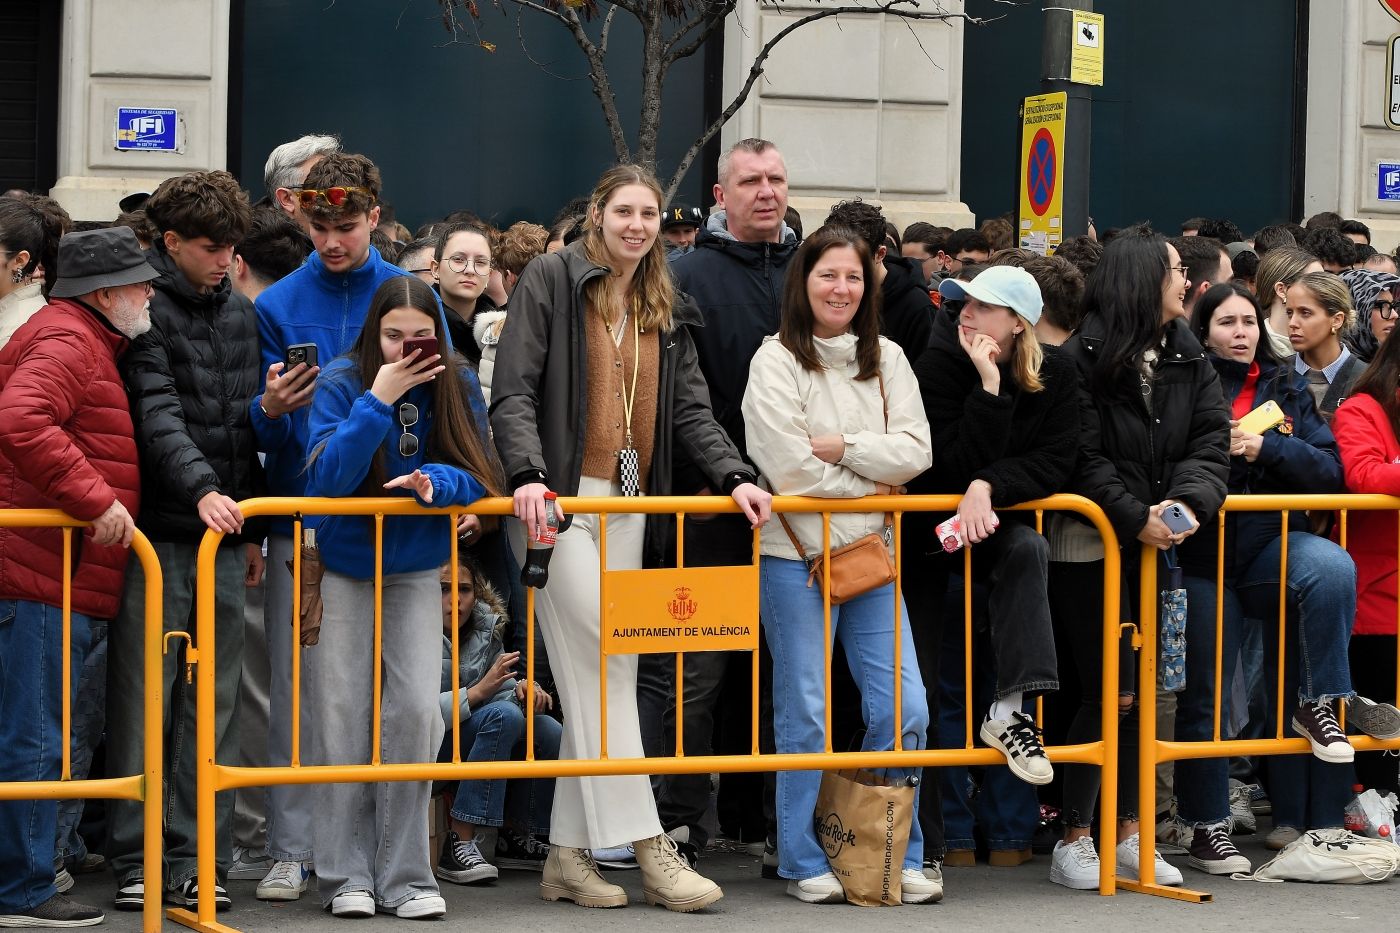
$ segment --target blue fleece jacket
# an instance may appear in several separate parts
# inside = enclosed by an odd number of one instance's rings
[[[359,335],[373,294],[384,281],[410,273],[386,262],[373,246],[365,263],[343,275],[329,272],[314,251],[302,266],[261,293],[256,302],[263,374],[272,363],[285,360],[286,347],[299,343],[315,343],[323,372],[332,360],[347,352]],[[269,493],[275,496],[307,496],[304,468],[309,443],[308,407],[272,420],[263,411],[261,393],[251,402],[251,420],[260,450],[267,454],[266,468]],[[273,520],[273,533],[291,535],[292,525],[290,518]],[[308,516],[308,525],[315,525],[318,519]]]
[[[384,404],[363,387],[354,362],[340,357],[322,371],[309,415],[309,451],[319,451],[305,471],[307,496],[352,497],[367,478],[376,451],[382,450],[389,479],[420,469],[433,480],[433,502],[428,504],[407,489],[376,491],[376,495],[412,495],[422,504],[437,507],[468,505],[486,493],[480,481],[458,467],[426,462],[424,455],[434,416],[429,386],[416,386],[393,406]],[[450,517],[387,516],[383,525],[383,571],[385,575],[435,569],[448,560],[455,527]],[[324,563],[332,571],[359,579],[373,578],[376,557],[373,516],[325,516],[319,521],[317,541]],[[409,401],[418,407],[419,419],[409,430],[419,438],[419,452],[407,458],[400,456],[398,438],[404,433],[397,416],[398,404]],[[485,404],[475,375],[464,366],[463,381],[479,431],[485,432]]]

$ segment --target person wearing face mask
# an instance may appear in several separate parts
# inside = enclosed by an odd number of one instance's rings
[[[481,359],[481,350],[473,335],[473,320],[476,313],[496,310],[497,304],[486,293],[493,266],[490,233],[475,223],[464,222],[448,225],[438,235],[433,258],[429,265],[446,313],[453,346],[477,368]]]
[[[775,493],[840,499],[887,493],[926,470],[933,459],[929,429],[913,372],[898,345],[879,335],[879,302],[870,250],[859,234],[842,227],[824,226],[805,240],[788,271],[778,335],[767,337],[754,357],[741,409],[754,460]],[[821,559],[824,517],[815,513],[784,516],[782,533],[764,535],[760,543],[761,623],[773,660],[774,732],[779,753],[819,752],[823,747],[827,701],[823,671],[833,647],[823,641],[823,589],[814,583],[806,557]],[[831,638],[841,646],[860,693],[866,728],[862,750],[891,750],[897,729],[905,749],[923,749],[927,742],[928,710],[909,623],[900,627],[901,667],[894,667],[896,586],[889,582],[831,608]],[[812,821],[822,775],[815,771],[782,771],[777,778],[779,876],[788,879],[787,894],[807,903],[844,902],[845,890],[830,866]],[[903,904],[930,903],[942,898],[942,880],[923,875],[924,842],[916,797],[900,878]],[[829,546],[834,551],[881,529],[892,548],[887,515],[877,512],[832,514]],[[901,705],[896,718],[893,677],[901,677]]]
[[[1132,581],[1138,579],[1142,543],[1164,551],[1185,540],[1213,516],[1225,498],[1229,456],[1228,414],[1217,376],[1185,320],[1184,298],[1191,286],[1175,247],[1146,228],[1133,228],[1113,237],[1086,285],[1085,312],[1079,331],[1064,344],[1080,371],[1081,451],[1066,491],[1080,493],[1100,506],[1113,526],[1121,549],[1124,585],[1121,619],[1137,618],[1138,600]],[[1069,639],[1085,692],[1066,741],[1096,740],[1101,716],[1096,686],[1102,680],[1103,563],[1063,564],[1061,580],[1051,582],[1051,597],[1075,636]],[[1099,861],[1089,836],[1098,789],[1098,769],[1070,765],[1065,771],[1064,804],[1067,838],[1056,848],[1051,880],[1076,888],[1095,887]],[[1130,665],[1121,672],[1117,848],[1118,874],[1135,879],[1139,873],[1137,727]],[[1158,855],[1154,873],[1159,884],[1180,884],[1183,876]],[[1162,516],[1174,505],[1190,520],[1188,529],[1174,533]]]
[[[1331,541],[1308,532],[1307,516],[1301,510],[1289,513],[1287,585],[1297,612],[1291,613],[1285,647],[1285,733],[1309,739],[1314,756],[1275,756],[1266,760],[1275,826],[1265,844],[1278,849],[1307,829],[1339,826],[1348,792],[1353,751],[1337,721],[1338,700],[1348,701],[1348,720],[1368,721],[1349,701],[1354,695],[1348,669],[1347,642],[1356,604],[1355,567],[1347,553]],[[1192,331],[1202,340],[1231,410],[1229,494],[1328,494],[1342,492],[1342,472],[1336,442],[1316,408],[1304,377],[1277,357],[1262,330],[1260,309],[1251,293],[1230,282],[1212,287],[1200,300],[1192,316]],[[1244,512],[1226,516],[1223,591],[1216,593],[1220,541],[1216,534],[1194,535],[1179,548],[1187,592],[1186,684],[1179,696],[1175,728],[1178,741],[1208,741],[1214,732],[1217,594],[1222,603],[1221,670],[1233,672],[1247,626],[1264,624],[1265,672],[1278,670],[1276,622],[1282,538],[1278,513]],[[1229,838],[1228,759],[1209,758],[1178,761],[1175,766],[1178,815],[1190,834],[1182,834],[1192,868],[1216,875],[1250,871],[1250,864]],[[1269,427],[1241,427],[1241,419],[1270,401],[1282,411],[1281,421]],[[1268,722],[1264,734],[1275,735],[1276,723]],[[1278,688],[1273,677],[1265,677],[1270,690]],[[1266,715],[1272,720],[1275,703],[1269,702]]]
[[[1295,354],[1293,365],[1296,372],[1305,377],[1319,411],[1328,422],[1366,365],[1341,340],[1342,331],[1355,327],[1356,315],[1349,289],[1338,275],[1325,272],[1307,272],[1284,290],[1287,319],[1287,335]]]

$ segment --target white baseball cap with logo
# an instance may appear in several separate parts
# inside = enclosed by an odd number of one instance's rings
[[[1039,287],[1033,276],[1021,268],[1013,266],[993,266],[982,271],[971,282],[965,283],[950,278],[942,281],[939,286],[939,293],[946,299],[962,301],[971,296],[984,304],[1009,308],[1032,325],[1037,323],[1042,313],[1043,301]]]

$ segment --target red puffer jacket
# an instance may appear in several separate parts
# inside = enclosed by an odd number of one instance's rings
[[[74,300],[56,299],[27,321],[0,352],[0,508],[60,509],[77,519],[94,521],[119,497],[133,517],[137,514],[140,489],[137,453],[126,391],[115,362],[129,342],[97,312]],[[63,545],[60,530],[39,528],[0,528],[0,598],[30,600],[62,607]],[[120,546],[95,546],[90,530],[74,536],[74,555],[77,565],[72,584],[72,609],[94,618],[112,619],[119,606],[128,551]]]
[[[1348,492],[1364,494],[1400,495],[1400,444],[1380,403],[1369,394],[1356,394],[1346,399],[1337,410],[1332,426],[1340,452]],[[1397,534],[1395,513],[1387,511],[1354,511],[1349,514],[1348,549],[1356,565],[1358,596],[1356,617],[1353,633],[1359,635],[1382,635],[1396,633]]]

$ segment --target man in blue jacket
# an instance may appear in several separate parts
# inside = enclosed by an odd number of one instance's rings
[[[298,497],[306,494],[305,465],[309,432],[307,413],[320,367],[309,361],[287,367],[287,348],[297,344],[315,344],[317,363],[324,365],[347,351],[360,332],[372,295],[385,280],[409,274],[384,260],[368,239],[380,220],[381,173],[369,158],[357,154],[332,153],[313,166],[297,194],[315,250],[301,267],[261,293],[255,302],[266,386],[250,407],[259,449],[265,452],[270,495]],[[293,556],[292,521],[288,518],[273,521],[268,540],[266,605],[270,670],[269,763],[275,766],[290,763],[292,654],[290,640],[292,581],[286,564]],[[256,890],[259,899],[296,900],[304,891],[313,866],[312,829],[314,789],[308,784],[268,788],[268,854],[275,862]],[[309,748],[312,723],[305,702],[300,709],[302,752]],[[301,653],[304,683],[311,653]],[[304,526],[313,528],[317,519],[308,515]]]

